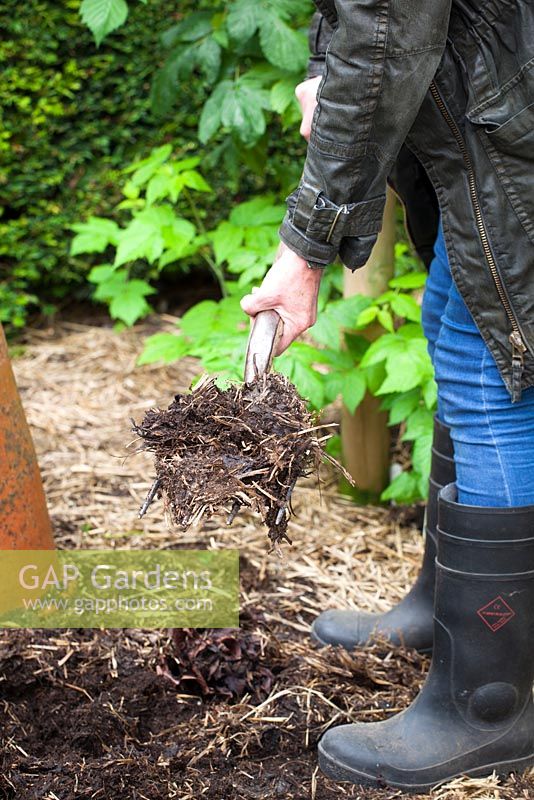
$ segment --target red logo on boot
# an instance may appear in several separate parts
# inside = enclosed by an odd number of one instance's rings
[[[478,610],[477,613],[484,623],[489,627],[492,632],[496,632],[511,620],[516,614],[501,596],[497,597]]]

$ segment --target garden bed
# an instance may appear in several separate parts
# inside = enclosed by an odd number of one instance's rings
[[[4,631],[0,633],[0,798],[31,800],[108,800],[219,799],[388,800],[401,795],[393,790],[373,790],[331,782],[317,768],[316,741],[331,722],[380,720],[406,706],[415,695],[429,663],[415,653],[381,648],[349,654],[329,648],[315,649],[307,636],[310,621],[322,608],[342,605],[384,609],[401,597],[414,577],[422,550],[420,534],[405,511],[355,506],[337,493],[336,478],[326,468],[320,493],[312,477],[295,490],[288,534],[294,545],[282,544],[283,558],[268,552],[269,541],[256,517],[241,514],[229,529],[216,517],[185,533],[168,527],[158,501],[141,521],[136,515],[154,476],[150,453],[128,456],[129,417],[140,418],[149,406],[166,407],[175,393],[186,390],[193,374],[192,362],[166,367],[135,367],[136,356],[151,324],[118,334],[108,329],[73,323],[31,333],[23,356],[16,361],[17,376],[37,446],[58,543],[61,548],[128,548],[239,547],[241,551],[241,628],[236,637],[255,637],[259,675],[269,676],[255,692],[232,698],[216,693],[204,696],[198,683],[176,684],[171,666],[175,647],[168,631]],[[441,800],[517,800],[534,796],[534,778],[462,780],[433,794]],[[158,328],[173,324],[171,318],[160,318]]]

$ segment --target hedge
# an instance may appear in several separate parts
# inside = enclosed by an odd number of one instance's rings
[[[162,0],[146,5],[133,3],[127,24],[97,49],[87,28],[79,21],[79,0],[25,0],[4,0],[0,7],[0,59],[4,66],[0,95],[0,318],[10,329],[23,326],[30,311],[37,309],[47,312],[73,298],[86,296],[89,291],[85,278],[90,263],[69,256],[69,225],[92,214],[106,213],[116,200],[119,168],[164,141],[173,141],[177,147],[195,139],[199,102],[186,88],[181,94],[181,108],[168,120],[155,119],[150,111],[150,83],[159,59],[159,35],[194,4]]]

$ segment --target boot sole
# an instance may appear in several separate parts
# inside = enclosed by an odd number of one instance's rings
[[[534,764],[534,753],[530,755],[517,760],[493,763],[464,772],[452,774],[445,777],[437,782],[427,783],[412,783],[408,784],[391,781],[361,772],[338,761],[324,751],[319,742],[318,751],[318,761],[321,771],[331,779],[342,782],[350,782],[364,786],[379,788],[389,787],[410,793],[427,793],[439,786],[460,777],[484,777],[494,772],[503,777],[513,772],[521,772]]]

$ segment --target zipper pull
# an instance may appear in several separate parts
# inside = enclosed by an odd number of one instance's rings
[[[524,354],[527,349],[520,335],[519,331],[514,330],[510,335],[509,340],[512,346],[512,403],[518,402],[521,399],[522,391],[521,383],[524,366]]]

